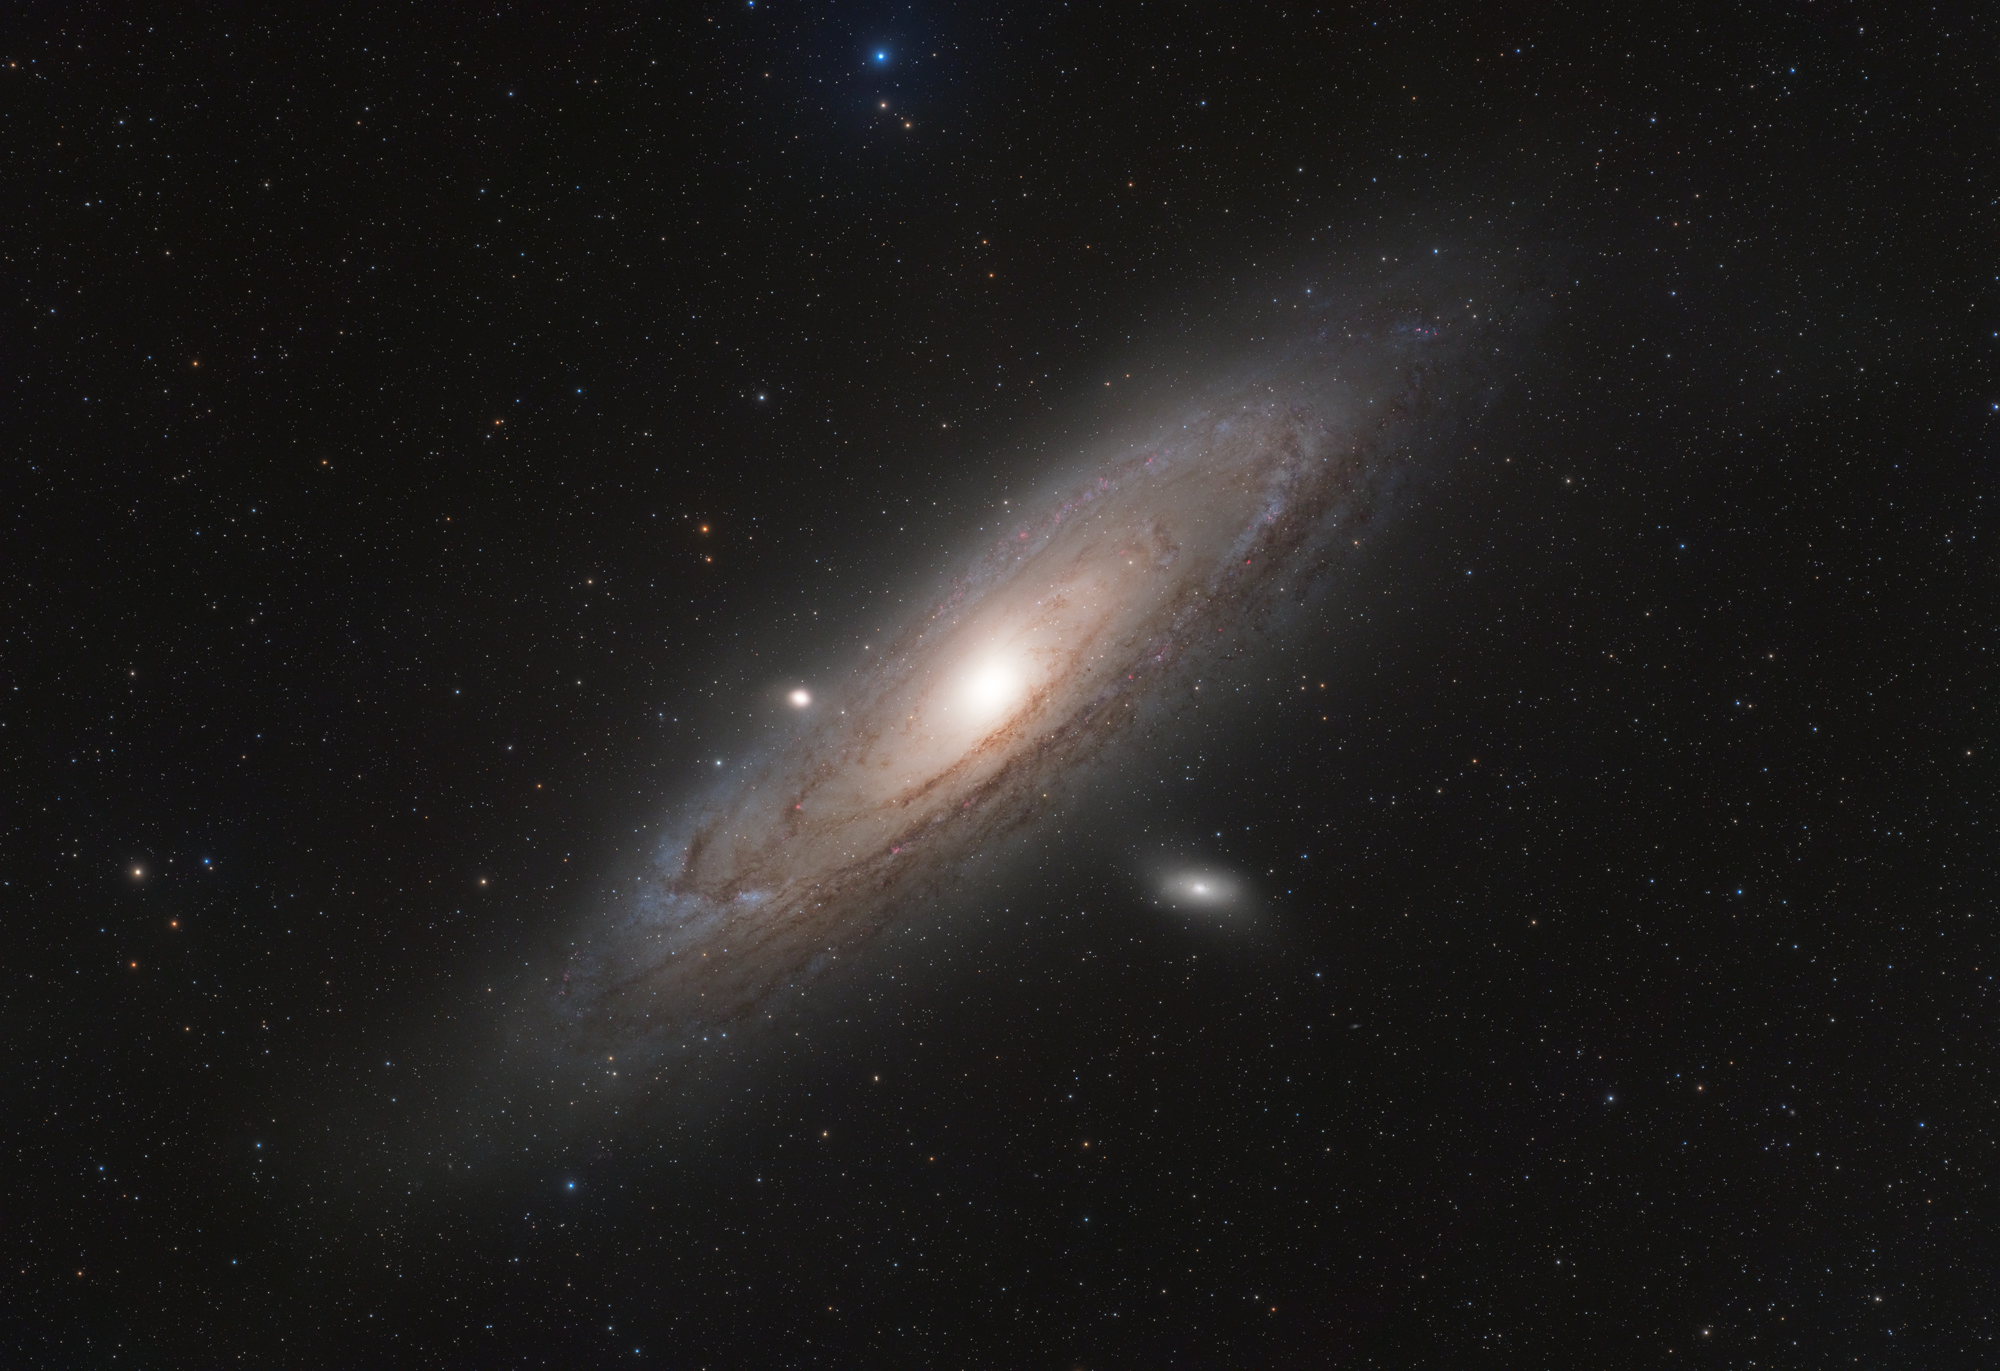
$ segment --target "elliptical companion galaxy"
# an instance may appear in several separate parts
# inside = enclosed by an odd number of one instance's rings
[[[1411,467],[1449,454],[1493,383],[1517,307],[1458,279],[1454,290],[1384,287],[1367,306],[1321,311],[1304,337],[1184,403],[1184,409],[1063,481],[1064,493],[1006,530],[891,644],[841,685],[792,695],[804,726],[678,819],[644,874],[603,920],[565,974],[555,1010],[577,1050],[673,1041],[764,1014],[776,993],[811,980],[882,929],[969,857],[1031,819],[1050,781],[1117,748],[1153,704],[1189,691],[1202,670],[1329,574],[1368,536],[1389,495]]]

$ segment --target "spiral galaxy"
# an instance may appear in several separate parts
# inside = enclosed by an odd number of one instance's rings
[[[1495,382],[1503,342],[1521,310],[1461,281],[1426,298],[1406,281],[1344,311],[1321,306],[1309,331],[1068,475],[1058,494],[976,555],[891,644],[837,687],[791,694],[804,726],[670,824],[647,868],[599,923],[566,973],[555,1006],[568,1034],[591,1049],[718,1028],[760,1013],[778,991],[814,978],[895,920],[911,901],[996,838],[1029,823],[1052,780],[1087,766],[1141,731],[1148,701],[1169,700],[1268,623],[1278,605],[1324,582],[1375,527],[1400,480],[1452,448],[1451,438]]]

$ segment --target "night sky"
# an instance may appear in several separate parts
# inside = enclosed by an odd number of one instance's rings
[[[6,262],[0,856],[7,1084],[0,1134],[0,1362],[21,1366],[1313,1367],[1985,1365],[2000,1331],[1995,783],[2000,26],[1978,6],[878,5],[256,7],[232,14],[64,5],[16,15],[0,45],[0,259]],[[710,785],[786,735],[771,692],[835,680],[1083,458],[1292,336],[1451,261],[1518,291],[1508,347],[1446,386],[1447,434],[1338,564],[1202,674],[1152,687],[1148,718],[938,882],[883,890],[883,932],[725,1044],[633,1059],[616,1104],[570,1108],[570,1062],[528,1077],[494,1045],[556,1000],[588,926]],[[1222,873],[1244,894],[1224,918],[1167,899],[1161,863]]]

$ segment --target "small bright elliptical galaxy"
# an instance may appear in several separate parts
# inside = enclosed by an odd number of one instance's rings
[[[1226,910],[1238,907],[1245,898],[1242,882],[1227,872],[1203,869],[1176,872],[1162,883],[1162,892],[1174,905],[1206,910]]]
[[[31,15],[7,41],[15,379],[6,680],[10,1258],[0,1348],[6,1366],[1117,1367],[1981,1365],[1997,1329],[1991,1198],[1994,614],[1989,519],[2000,407],[1990,20],[1849,10],[904,8],[741,1],[708,7]]]

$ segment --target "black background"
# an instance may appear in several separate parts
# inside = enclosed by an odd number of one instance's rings
[[[1991,464],[1996,452],[1995,28],[1976,6],[1453,7],[794,5],[724,5],[17,13],[0,57],[8,357],[4,748],[6,1360],[21,1365],[1293,1366],[1980,1364],[2000,1295],[1994,1164]],[[918,910],[797,1034],[603,1135],[562,1137],[498,1182],[344,1184],[367,1132],[336,1116],[449,1078],[496,966],[529,975],[740,722],[731,706],[970,549],[967,529],[1085,434],[1136,415],[1152,348],[1200,355],[1202,330],[1240,304],[1443,245],[1539,271],[1551,302],[1536,361],[1485,416],[1476,452],[1408,500],[1385,543],[1238,683],[1254,704],[1185,714],[1029,839],[1017,874],[956,910]],[[1224,937],[1160,915],[1130,875],[1147,851],[1217,835],[1203,850],[1266,892],[1254,933]]]

